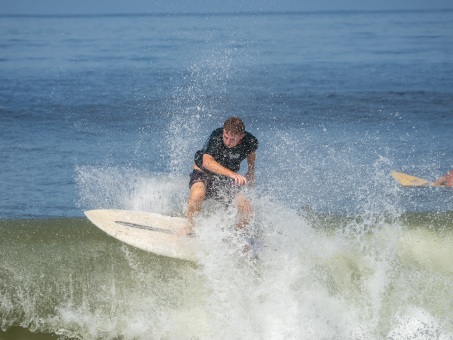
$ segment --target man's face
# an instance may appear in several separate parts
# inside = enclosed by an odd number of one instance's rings
[[[228,148],[230,148],[234,147],[240,143],[244,135],[245,134],[239,135],[235,135],[226,130],[224,130],[223,133],[223,141],[224,145]]]

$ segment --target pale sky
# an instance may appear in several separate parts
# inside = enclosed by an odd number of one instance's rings
[[[353,10],[408,10],[441,9],[453,9],[453,0],[447,0],[355,0],[0,0],[0,14],[118,14],[163,13],[189,13],[222,12],[267,11],[322,11]]]

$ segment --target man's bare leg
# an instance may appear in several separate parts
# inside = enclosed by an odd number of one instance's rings
[[[197,182],[192,185],[190,192],[188,201],[187,210],[188,225],[185,229],[185,235],[191,232],[194,225],[194,219],[195,217],[201,209],[202,203],[206,195],[206,189],[204,183],[200,182]]]
[[[191,233],[194,225],[194,219],[197,213],[201,210],[201,206],[206,194],[206,189],[204,183],[200,182],[195,182],[191,187],[187,207],[187,213],[188,225],[177,232],[177,236],[185,236]]]
[[[241,193],[239,193],[237,198],[238,202],[238,209],[239,221],[237,225],[236,224],[236,229],[242,229],[246,227],[250,222],[253,212],[253,208],[251,203],[249,199],[248,199]]]

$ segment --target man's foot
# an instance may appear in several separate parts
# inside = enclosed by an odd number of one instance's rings
[[[192,227],[188,226],[187,226],[180,229],[176,232],[176,236],[179,237],[194,237],[195,235],[193,230]]]

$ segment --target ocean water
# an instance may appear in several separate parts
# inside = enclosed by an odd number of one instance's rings
[[[446,188],[401,188],[388,174],[394,169],[432,180],[453,167],[453,11],[375,12],[262,13],[102,16],[0,16],[0,339],[453,339],[453,190]],[[249,131],[260,139],[256,169],[257,185],[249,192],[255,211],[249,235],[238,235],[234,230],[234,207],[223,209],[208,201],[197,223],[197,235],[201,244],[197,264],[158,256],[128,246],[102,233],[84,217],[83,210],[99,208],[142,210],[184,217],[193,154],[229,114],[242,116]],[[250,235],[254,241],[252,252],[245,254],[240,250]]]

